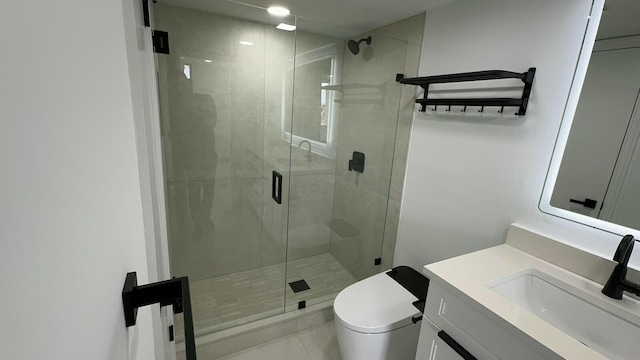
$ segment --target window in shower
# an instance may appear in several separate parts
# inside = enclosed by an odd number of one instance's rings
[[[335,81],[340,78],[341,61],[342,41],[336,38],[327,37],[322,45],[302,52],[296,51],[296,56],[289,61],[289,69],[283,79],[283,84],[290,84],[295,75],[295,95],[290,89],[283,85],[283,117],[282,126],[284,139],[297,146],[303,141],[307,141],[311,152],[330,157],[335,157],[335,128],[337,120],[337,108],[334,104],[335,94]],[[296,123],[295,131],[291,131],[290,111],[292,97],[300,101],[295,103],[295,118]],[[308,39],[307,35],[299,31],[298,34],[297,43],[304,42]]]

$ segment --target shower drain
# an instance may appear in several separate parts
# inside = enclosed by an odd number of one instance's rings
[[[310,288],[306,281],[303,279],[301,280],[300,280],[289,283],[289,285],[295,294],[296,293],[303,291],[311,289]]]

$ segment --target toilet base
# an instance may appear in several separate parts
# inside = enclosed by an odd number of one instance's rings
[[[354,331],[345,326],[336,318],[335,324],[338,342],[343,360],[400,360],[415,359],[420,329],[420,323],[409,325],[389,332],[381,333],[367,334]]]

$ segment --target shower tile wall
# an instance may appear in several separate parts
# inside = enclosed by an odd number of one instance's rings
[[[287,256],[290,261],[329,252],[330,242],[330,230],[329,226],[331,219],[335,170],[335,158],[324,156],[314,152],[309,160],[306,142],[300,149],[294,140],[291,156],[292,161],[289,205],[288,242]],[[298,32],[296,42],[296,74],[294,82],[293,105],[292,111],[294,119],[292,126],[293,134],[320,143],[326,143],[329,149],[336,144],[327,143],[326,128],[321,127],[321,83],[328,80],[331,73],[331,59],[317,59],[332,53],[337,69],[341,69],[345,42],[339,39],[302,32]],[[340,82],[335,73],[333,81]]]
[[[282,204],[276,204],[272,198],[272,171],[276,170],[283,175],[283,189],[287,189],[289,185],[287,174],[290,155],[289,144],[283,137],[282,127],[291,122],[290,111],[285,111],[291,104],[285,102],[283,92],[290,93],[292,89],[292,84],[284,79],[288,69],[288,64],[294,53],[294,42],[293,33],[281,31],[271,27],[266,27],[266,34],[265,45],[268,50],[265,55],[265,91],[264,125],[263,142],[261,151],[264,157],[263,165],[261,202],[262,210],[262,236],[260,242],[262,248],[260,262],[253,265],[256,268],[262,266],[284,263],[286,259],[287,217],[288,193],[284,190]],[[282,274],[282,283],[284,283],[284,274]]]
[[[403,73],[408,77],[417,75],[425,16],[422,14],[361,35],[374,37],[370,47],[362,45],[359,55],[346,55],[344,61],[343,84],[376,84],[379,88],[344,90],[341,101],[333,208],[333,214],[330,251],[333,256],[359,280],[382,270],[373,261],[383,249],[383,269],[391,267],[395,245],[409,134],[414,106],[415,87],[398,85],[395,81],[395,73]],[[362,174],[348,171],[347,164],[354,150],[366,153],[365,170]]]
[[[168,197],[168,217],[173,275],[188,275],[194,280],[208,278],[261,266],[262,251],[263,171],[264,153],[263,149],[265,105],[265,47],[266,29],[264,25],[161,4],[154,6],[157,28],[169,32],[171,40],[171,55],[158,55],[161,91],[161,113]],[[239,40],[252,41],[254,46],[240,46]]]
[[[384,237],[382,252],[382,259],[393,259],[395,250],[400,212],[400,208],[405,175],[411,128],[414,111],[416,107],[415,102],[417,87],[409,86],[402,86],[396,135],[396,144],[392,169]],[[417,77],[423,40],[426,15],[424,13],[393,24],[380,29],[386,36],[407,41],[407,51],[405,61],[404,73],[406,77]],[[390,269],[392,265],[391,261],[383,261],[382,269]]]

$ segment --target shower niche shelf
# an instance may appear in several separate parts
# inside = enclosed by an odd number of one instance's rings
[[[335,99],[334,102],[343,105],[365,105],[384,106],[386,97],[386,89],[388,85],[388,82],[384,82],[380,84],[353,83],[330,85],[322,86],[320,89],[330,91],[336,91],[342,93],[342,98]]]
[[[484,111],[484,107],[499,107],[502,109],[498,112],[503,112],[504,107],[518,107],[517,115],[525,115],[529,99],[536,70],[536,68],[530,68],[527,72],[520,73],[502,70],[494,70],[460,73],[422,77],[410,78],[405,78],[403,74],[396,74],[396,81],[402,84],[421,86],[425,90],[422,99],[416,99],[415,102],[421,105],[420,111],[425,112],[429,104],[435,106],[434,111],[439,106],[447,106],[449,111],[452,106],[463,106],[463,113],[467,106],[477,106],[481,107],[480,112]],[[496,80],[503,79],[520,79],[524,84],[522,96],[519,98],[428,98],[430,84],[436,84]]]

